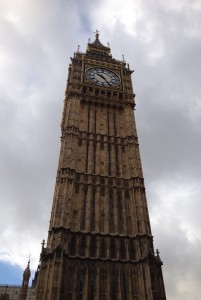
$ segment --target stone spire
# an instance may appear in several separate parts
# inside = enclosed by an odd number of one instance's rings
[[[30,276],[31,276],[30,265],[30,257],[27,265],[27,266],[24,271],[23,276],[22,287],[21,289],[20,300],[26,300],[28,288]]]

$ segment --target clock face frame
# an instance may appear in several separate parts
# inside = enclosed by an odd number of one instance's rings
[[[96,85],[103,87],[116,87],[120,85],[120,79],[118,75],[112,71],[111,70],[99,67],[91,67],[93,68],[88,68],[85,73],[87,79]]]

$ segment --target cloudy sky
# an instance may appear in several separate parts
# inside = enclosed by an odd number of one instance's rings
[[[126,60],[134,70],[133,83],[136,96],[136,116],[141,153],[155,248],[159,248],[164,265],[163,270],[168,300],[200,300],[201,256],[201,120],[201,32],[201,1],[197,0],[96,0],[92,1],[86,0],[1,0],[0,5],[0,154],[0,283],[13,283],[20,284],[23,270],[31,253],[32,277],[38,262],[42,238],[46,239],[53,195],[60,143],[60,124],[69,60],[80,43],[81,51],[85,51],[88,38],[94,39],[94,32],[97,28],[101,33],[100,39],[103,44],[110,42],[113,56],[120,60],[124,54]]]

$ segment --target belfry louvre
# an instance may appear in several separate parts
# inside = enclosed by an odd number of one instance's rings
[[[132,86],[131,76],[132,72],[124,60],[118,61],[112,57],[109,46],[103,46],[99,39],[99,32],[96,30],[95,41],[87,45],[86,53],[82,53],[78,50],[74,55],[69,66],[67,83],[61,127],[61,148],[54,196],[47,242],[42,245],[40,264],[37,275],[36,299],[41,300],[69,300],[105,300],[109,299],[118,300],[166,300],[162,271],[162,263],[158,252],[154,254],[153,239],[151,231],[142,170],[134,115],[135,97]]]

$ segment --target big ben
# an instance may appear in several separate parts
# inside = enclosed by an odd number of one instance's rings
[[[71,59],[68,71],[68,75],[61,126],[61,146],[47,244],[43,243],[37,280],[36,300],[109,300],[166,300],[162,271],[162,263],[158,251],[155,255],[148,210],[136,128],[134,115],[135,99],[131,78],[132,71],[126,62],[113,59],[109,45],[105,46],[99,41],[99,32],[96,31],[94,43],[89,41],[85,54],[77,51]]]

